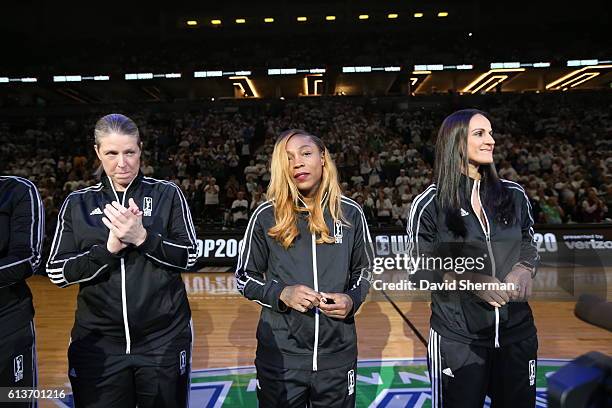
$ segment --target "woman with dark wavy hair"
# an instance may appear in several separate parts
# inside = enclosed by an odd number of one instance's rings
[[[499,178],[493,162],[494,141],[491,123],[485,113],[474,109],[456,111],[443,121],[437,137],[434,175],[435,183],[414,199],[408,220],[409,252],[411,257],[452,259],[451,265],[433,262],[433,266],[412,271],[411,280],[444,283],[443,290],[434,290],[432,294],[428,364],[432,387],[432,407],[482,407],[488,394],[494,407],[533,407],[535,403],[535,385],[538,345],[533,317],[527,300],[531,293],[532,280],[539,257],[533,239],[533,219],[530,204],[523,188],[517,183]]]

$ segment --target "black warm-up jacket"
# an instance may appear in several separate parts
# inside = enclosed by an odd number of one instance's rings
[[[454,259],[465,258],[481,259],[480,263],[475,262],[469,272],[491,275],[502,282],[516,263],[524,262],[536,267],[539,257],[534,238],[532,210],[524,189],[517,183],[501,179],[502,186],[511,194],[514,211],[515,222],[499,221],[497,216],[482,205],[484,191],[480,187],[480,182],[462,175],[460,192],[461,208],[455,212],[441,211],[436,198],[437,188],[435,184],[430,185],[425,191],[416,197],[411,207],[407,229],[409,241],[408,251],[411,257],[423,259],[416,270],[412,269],[410,279],[417,284],[422,280],[438,283],[442,282],[442,276],[449,271],[432,261],[424,268],[426,258]],[[470,290],[434,290],[431,295],[431,327],[442,336],[465,343],[488,347],[498,347],[522,340],[536,333],[532,312],[527,302],[510,302],[500,308],[496,308],[481,300]],[[478,194],[486,219],[484,224],[473,209],[470,198],[465,192],[466,182],[470,185],[468,191]],[[478,264],[484,268],[478,269]]]
[[[344,217],[348,223],[334,222],[328,209],[325,196],[322,203],[326,223],[336,242],[329,244],[316,244],[317,237],[309,231],[307,213],[298,212],[298,225],[299,235],[287,250],[267,233],[275,225],[274,206],[272,200],[261,204],[253,213],[247,227],[240,253],[236,272],[237,286],[241,294],[263,306],[257,330],[258,344],[256,358],[257,363],[281,368],[310,370],[314,371],[340,367],[357,359],[357,345],[354,315],[365,299],[369,290],[374,255],[372,243],[364,214],[359,204],[346,197],[341,196],[341,204]],[[284,287],[298,284],[305,285],[319,292],[344,293],[350,296],[353,302],[353,309],[344,320],[327,317],[317,307],[303,313],[287,307],[279,298]]]
[[[104,174],[99,184],[71,193],[60,208],[57,225],[47,266],[47,273],[52,282],[60,287],[79,284],[75,321],[72,333],[72,340],[86,339],[106,346],[108,352],[136,353],[149,350],[167,342],[190,324],[190,310],[186,293],[180,272],[193,266],[196,261],[196,236],[187,202],[181,190],[173,183],[149,178],[139,174],[123,192],[117,192],[109,178]],[[143,213],[143,224],[148,233],[144,243],[138,247],[131,245],[116,254],[111,254],[106,247],[109,231],[102,221],[104,206],[116,200],[127,208],[129,198],[133,198]]]
[[[25,281],[29,277],[37,270],[41,263],[41,250],[44,237],[44,210],[40,196],[34,184],[28,180],[13,176],[0,176],[0,326],[3,334],[7,335],[29,324],[33,318],[34,314],[31,291]]]

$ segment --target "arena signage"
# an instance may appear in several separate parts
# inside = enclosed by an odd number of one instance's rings
[[[607,266],[612,265],[612,226],[603,224],[577,224],[573,225],[543,226],[535,229],[534,240],[543,263],[556,264],[575,264],[595,266]],[[204,233],[198,234],[198,251],[199,261],[198,268],[209,266],[224,266],[231,267],[235,266],[242,246],[243,231],[223,231],[216,233]],[[380,257],[393,257],[406,251],[408,247],[408,237],[403,229],[399,228],[389,229],[370,229],[376,255]]]

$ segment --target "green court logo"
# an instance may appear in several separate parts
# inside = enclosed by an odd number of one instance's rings
[[[357,403],[357,407],[391,407],[424,408],[431,407],[430,383],[427,368],[426,359],[403,359],[365,360],[359,361],[354,380]],[[199,370],[192,371],[190,402],[190,408],[253,407],[257,406],[256,390],[257,384],[255,367],[242,367]],[[566,360],[539,359],[534,379],[537,392],[536,407],[546,407],[546,397],[547,377],[566,364]],[[56,403],[63,407],[72,407],[72,395]],[[484,407],[489,407],[488,400]]]

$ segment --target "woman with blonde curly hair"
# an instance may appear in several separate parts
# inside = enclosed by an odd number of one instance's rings
[[[368,293],[374,253],[365,217],[360,206],[342,194],[335,165],[321,139],[302,130],[290,130],[281,134],[274,147],[271,164],[271,178],[267,193],[267,200],[253,212],[245,233],[236,272],[238,290],[247,298],[263,306],[257,331],[258,347],[255,361],[258,381],[257,394],[260,407],[302,407],[306,406],[353,407],[355,403],[357,344],[354,316]]]

